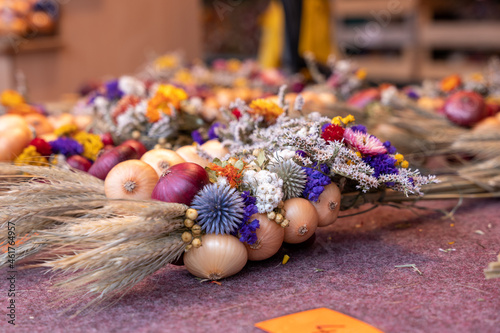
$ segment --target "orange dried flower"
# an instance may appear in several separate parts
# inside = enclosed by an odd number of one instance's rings
[[[227,179],[230,186],[230,187],[235,188],[239,186],[241,184],[243,175],[242,172],[244,168],[240,169],[237,168],[231,164],[227,164],[227,165],[223,167],[215,164],[213,163],[209,163],[208,168],[216,172],[218,176],[222,176],[226,178]]]
[[[282,114],[284,110],[278,105],[269,99],[257,99],[252,101],[250,105],[251,110],[248,111],[251,113],[264,116],[265,121],[272,122],[276,120],[276,118]]]
[[[180,107],[180,102],[187,99],[188,97],[187,93],[183,89],[170,85],[165,84],[159,86],[157,91],[155,95],[148,101],[146,116],[149,122],[157,122],[160,118],[160,112],[161,112],[167,115],[172,115],[172,107],[179,109]]]

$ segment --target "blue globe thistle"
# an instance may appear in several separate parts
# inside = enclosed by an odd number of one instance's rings
[[[198,211],[198,223],[206,233],[225,234],[229,234],[237,230],[243,219],[245,211],[245,204],[236,189],[229,186],[220,186],[214,183],[206,186],[195,196],[191,206]]]

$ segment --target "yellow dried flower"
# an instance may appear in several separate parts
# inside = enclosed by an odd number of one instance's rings
[[[332,119],[331,123],[335,125],[341,126],[346,125],[350,123],[355,121],[355,119],[353,115],[349,114],[348,116],[344,117],[339,116],[332,118]]]
[[[181,101],[186,100],[188,97],[187,93],[182,89],[168,84],[163,84],[158,87],[156,94],[148,101],[148,106],[146,116],[150,122],[157,122],[160,118],[160,111],[167,115],[172,115],[172,107],[179,109]]]
[[[181,69],[175,73],[174,80],[182,84],[188,85],[193,83],[194,81],[194,79],[190,71],[186,69]]]
[[[13,161],[17,165],[25,165],[44,166],[48,165],[48,160],[39,153],[38,152],[35,146],[31,145],[29,145],[29,146],[25,148],[21,154]]]
[[[249,107],[251,108],[250,113],[260,115],[264,117],[267,122],[273,122],[277,117],[281,115],[284,111],[281,107],[271,100],[269,99],[257,99],[252,101]]]
[[[101,139],[100,139],[99,135],[89,133],[82,131],[74,135],[74,139],[82,145],[84,149],[82,155],[83,156],[93,161],[96,159],[99,152],[104,146]]]
[[[360,80],[364,80],[366,78],[367,74],[367,72],[365,68],[361,68],[356,71],[356,77]]]
[[[398,153],[399,154],[394,155],[395,160],[396,158],[397,163],[400,163],[404,161],[404,157],[403,155]]]
[[[401,167],[404,168],[408,168],[409,166],[409,162],[405,160],[401,162]]]
[[[16,91],[14,90],[7,90],[3,91],[0,97],[0,103],[5,106],[10,107],[15,107],[25,103],[25,101],[22,95]]]
[[[241,61],[237,59],[229,59],[226,63],[226,67],[230,72],[234,72],[238,71],[241,67]]]
[[[54,133],[57,137],[66,136],[70,136],[75,133],[78,129],[76,125],[72,124],[67,124],[61,126],[54,131]]]
[[[155,65],[160,69],[169,69],[177,67],[179,63],[177,57],[173,55],[165,55],[161,57],[160,57],[155,60]]]

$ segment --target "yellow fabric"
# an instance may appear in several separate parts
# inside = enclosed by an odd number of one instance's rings
[[[301,28],[299,40],[299,53],[301,56],[306,52],[312,52],[314,55],[316,60],[320,62],[326,63],[328,57],[331,53],[330,27],[329,20],[330,16],[329,1],[325,0],[305,0],[303,2]]]
[[[262,35],[259,49],[258,60],[261,66],[268,68],[278,67],[280,64],[284,40],[284,26],[285,24],[283,7],[281,1],[271,1],[261,19]]]

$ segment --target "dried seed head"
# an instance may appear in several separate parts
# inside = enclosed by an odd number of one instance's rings
[[[192,245],[193,247],[197,248],[201,247],[202,243],[200,238],[195,238],[194,240],[193,238]]]
[[[194,245],[190,244],[186,246],[185,251],[186,252],[187,252],[194,247],[192,246]]]
[[[192,230],[192,234],[195,236],[200,236],[202,231],[201,226],[197,225],[193,225]]]
[[[193,220],[193,221],[197,219],[198,215],[198,213],[196,209],[190,208],[186,210],[186,218]]]
[[[274,220],[276,218],[276,214],[273,210],[272,212],[267,213],[267,217],[271,220]]]
[[[158,144],[163,145],[166,143],[166,139],[164,138],[159,138],[158,140]]]
[[[276,214],[275,221],[277,223],[282,223],[284,220],[284,216],[281,214]]]
[[[181,237],[183,241],[183,242],[187,243],[191,242],[192,238],[193,238],[191,233],[187,231],[183,233]]]
[[[188,218],[184,220],[184,225],[188,228],[192,228],[194,224],[194,221],[190,219],[188,219]]]
[[[285,228],[289,226],[289,220],[286,219],[285,218],[281,224],[280,223],[281,227]]]

